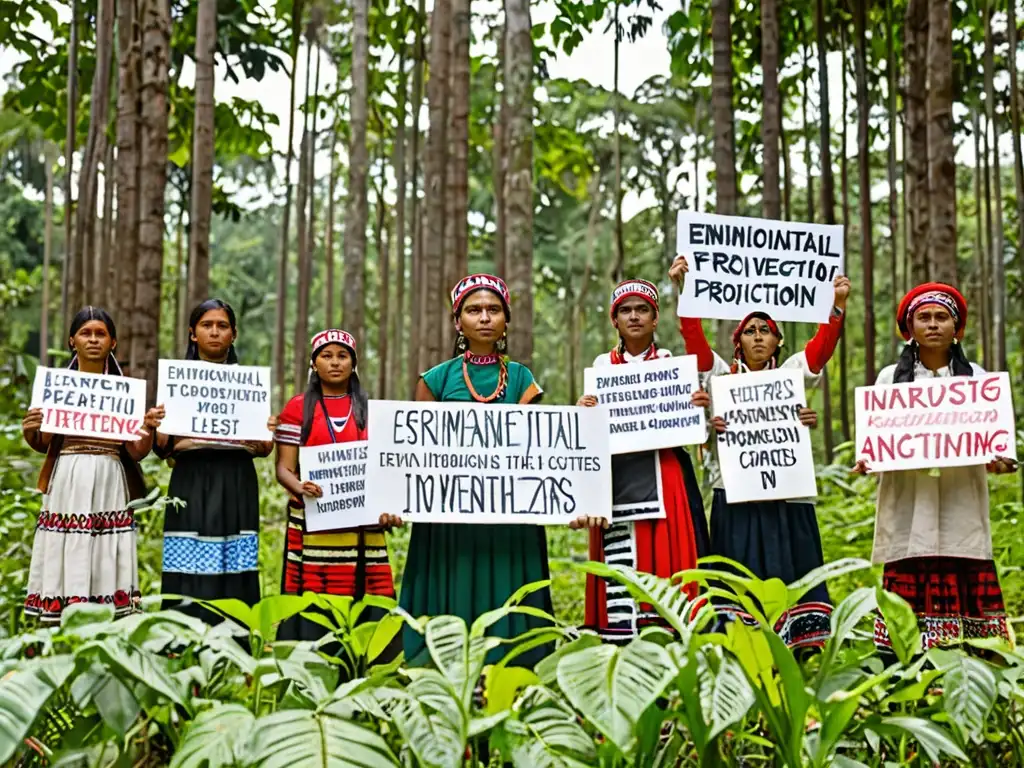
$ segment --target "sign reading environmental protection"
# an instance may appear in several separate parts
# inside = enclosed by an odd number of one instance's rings
[[[584,371],[585,392],[597,398],[599,408],[607,413],[610,436],[609,447],[612,455],[705,443],[707,433],[704,409],[696,407],[691,403],[692,395],[699,387],[696,355],[678,357],[670,357],[639,363],[588,368]]]
[[[611,518],[611,479],[607,415],[599,409],[558,406],[522,406],[470,403],[374,401],[369,404],[369,464],[367,474],[369,507],[375,515],[389,512],[413,522],[566,524],[581,515]]]
[[[843,227],[682,211],[678,214],[677,252],[687,256],[689,270],[679,297],[678,312],[679,316],[721,319],[742,319],[755,310],[765,312],[777,321],[824,323],[828,321],[834,301],[833,281],[844,269]]]
[[[379,515],[370,514],[366,502],[366,479],[368,448],[367,440],[299,448],[300,477],[303,482],[314,482],[322,489],[321,498],[304,497],[306,529],[314,532],[378,524]]]
[[[856,459],[865,461],[870,472],[926,469],[985,464],[996,458],[1016,459],[1016,431],[1010,381],[1006,372],[938,378],[916,382],[856,388]]]
[[[806,404],[804,379],[801,370],[783,368],[735,375],[714,376],[710,382],[714,413],[726,420],[726,432],[717,435],[717,452],[728,503],[811,498],[817,495],[814,463],[809,429],[799,422],[799,410]]]
[[[157,402],[165,407],[166,413],[160,428],[164,434],[218,441],[268,441],[273,439],[267,427],[271,411],[270,367],[262,367],[219,364],[199,361],[161,359],[159,363]]]
[[[146,410],[146,380],[121,376],[89,373],[62,368],[38,367],[34,378],[30,408],[42,409],[42,432],[132,442],[141,438]]]

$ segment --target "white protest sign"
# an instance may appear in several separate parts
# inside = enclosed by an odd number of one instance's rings
[[[266,427],[271,413],[270,367],[230,365],[195,361],[160,359],[157,401],[167,410],[159,431],[165,434],[222,441],[271,441],[273,436]]]
[[[707,435],[704,409],[692,406],[691,397],[699,387],[696,355],[664,358],[633,364],[587,368],[584,373],[585,393],[597,396],[599,407],[607,413],[610,433],[610,450],[612,455],[705,443]]]
[[[727,431],[717,435],[717,451],[728,503],[809,498],[817,495],[814,463],[809,429],[798,421],[798,410],[806,404],[804,379],[801,370],[775,369],[763,371],[713,377],[711,387],[714,414],[725,418]]]
[[[997,372],[968,377],[962,376],[938,378],[916,382],[856,388],[856,459],[865,461],[870,471],[896,471],[986,464],[997,457],[1016,459],[1016,431],[1010,380],[1006,372]]]
[[[682,211],[678,214],[677,253],[686,255],[689,269],[678,303],[679,316],[720,319],[742,319],[755,310],[766,312],[775,320],[820,323],[828,322],[834,299],[833,280],[844,271],[843,227]]]
[[[300,477],[303,482],[313,482],[320,486],[323,493],[320,498],[304,497],[306,529],[312,532],[379,524],[379,515],[369,514],[366,502],[366,476],[368,448],[367,440],[299,448]]]
[[[30,408],[43,409],[42,432],[133,442],[140,438],[146,411],[146,380],[121,376],[87,373],[73,370],[38,367],[34,378]]]
[[[414,522],[566,524],[581,515],[611,517],[611,480],[607,417],[599,409],[561,406],[519,406],[494,404],[370,401],[369,412],[368,506],[375,514],[392,513]]]

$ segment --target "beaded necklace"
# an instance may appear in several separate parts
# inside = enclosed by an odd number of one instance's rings
[[[507,357],[494,354],[475,356],[468,349],[463,356],[462,369],[464,381],[471,396],[476,402],[489,403],[503,398],[507,389],[508,379]],[[470,379],[468,365],[491,365],[495,363],[499,363],[499,375],[496,389],[490,396],[484,397],[478,394]]]

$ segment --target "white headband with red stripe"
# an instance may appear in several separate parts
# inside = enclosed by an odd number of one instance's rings
[[[354,337],[346,331],[338,329],[329,329],[320,332],[313,337],[311,343],[311,358],[315,358],[319,351],[324,347],[330,344],[340,344],[349,348],[354,354],[356,351],[356,345]]]
[[[458,314],[461,304],[470,293],[479,289],[488,289],[499,295],[506,308],[510,309],[511,300],[509,291],[504,281],[497,277],[487,274],[475,274],[464,278],[451,290],[451,298],[453,313]]]

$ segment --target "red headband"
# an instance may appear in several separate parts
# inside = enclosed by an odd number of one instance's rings
[[[346,347],[350,350],[354,357],[356,353],[356,344],[353,336],[344,330],[336,329],[329,329],[320,332],[313,337],[311,341],[311,359],[315,359],[319,352],[326,346],[333,344],[340,344]]]
[[[630,279],[622,282],[615,287],[610,298],[610,315],[613,319],[620,304],[629,297],[636,296],[646,301],[657,311],[659,307],[659,294],[656,286],[649,282],[641,279]]]
[[[504,281],[497,277],[487,274],[475,274],[464,278],[451,290],[451,299],[453,314],[457,315],[465,298],[471,293],[480,289],[487,289],[497,294],[501,299],[508,314],[511,302],[509,291]]]
[[[967,302],[961,293],[955,288],[946,284],[932,282],[922,284],[910,290],[902,299],[897,310],[897,320],[899,329],[903,338],[908,342],[911,338],[910,320],[914,310],[926,303],[934,303],[949,309],[955,321],[957,338],[963,338],[968,314]],[[918,301],[928,294],[939,294],[931,301]],[[939,298],[944,296],[945,300]]]
[[[770,316],[763,312],[759,311],[755,311],[750,313],[739,323],[734,331],[732,338],[734,345],[738,346],[740,342],[740,338],[745,327],[750,320],[754,318],[759,318],[764,320],[768,325],[772,333],[778,337],[782,342],[783,336],[777,324]]]

